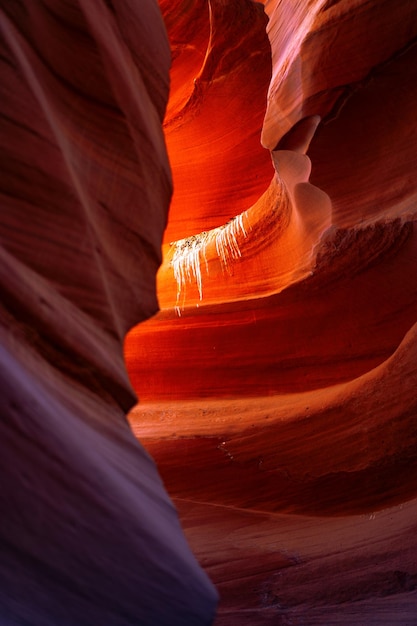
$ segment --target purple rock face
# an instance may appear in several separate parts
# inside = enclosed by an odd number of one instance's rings
[[[161,243],[171,192],[171,181],[161,125],[167,99],[170,52],[158,6],[149,0],[131,6],[124,2],[28,2],[2,4],[0,11],[1,45],[1,195],[0,251],[1,415],[0,622],[5,625],[59,626],[138,625],[148,626],[207,625],[213,617],[217,594],[192,555],[152,459],[133,436],[124,415],[136,401],[126,373],[122,350],[125,331],[157,310],[155,275],[161,260]]]

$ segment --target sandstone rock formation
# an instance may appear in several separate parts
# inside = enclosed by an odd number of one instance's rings
[[[0,3],[1,73],[1,361],[0,622],[6,626],[209,626],[218,600],[210,578],[221,595],[215,626],[308,625],[412,625],[417,623],[416,456],[417,371],[416,206],[417,5],[409,0],[194,0],[159,0],[172,55],[170,99],[167,107],[170,49],[156,0],[5,1]]]
[[[5,626],[208,625],[215,612],[216,592],[192,554],[153,461],[133,436],[125,416],[136,400],[125,370],[122,346],[127,329],[156,311],[155,274],[161,258],[161,243],[171,191],[171,179],[161,124],[167,99],[170,56],[164,25],[157,4],[150,0],[138,3],[79,0],[64,1],[1,2],[0,17],[1,39],[1,264],[1,360],[0,623]]]
[[[417,5],[408,1],[268,0],[263,5],[243,0],[194,2],[160,0],[173,52],[170,102],[164,124],[173,175],[174,193],[163,249],[164,260],[158,276],[159,314],[130,332],[125,347],[128,372],[142,402],[130,414],[131,427],[156,460],[195,553],[221,593],[217,626],[280,624],[417,624],[416,469],[417,367],[416,210],[417,80]]]

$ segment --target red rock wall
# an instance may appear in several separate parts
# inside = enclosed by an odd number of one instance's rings
[[[208,576],[221,594],[216,626],[280,624],[404,625],[417,623],[416,481],[416,217],[415,144],[417,6],[407,0],[267,0],[264,5],[246,0],[160,0],[172,54],[170,98],[167,109],[169,48],[157,3],[151,0],[1,2],[1,219],[0,224],[1,440],[0,623],[43,626],[206,625],[213,619],[217,597]],[[132,434],[124,415],[134,404],[136,390],[142,402],[128,415],[133,432],[157,461],[162,481],[150,456]],[[157,312],[161,311],[125,336],[130,327]]]
[[[157,3],[147,0],[138,3],[79,0],[60,2],[1,2],[1,108],[0,333],[1,412],[0,569],[0,621],[2,625],[59,626],[206,625],[215,612],[216,593],[192,555],[153,461],[133,436],[124,414],[135,402],[123,359],[122,342],[127,329],[156,311],[155,275],[161,261],[161,241],[171,194],[171,178],[161,126],[168,93],[169,46]]]
[[[170,103],[164,125],[173,173],[174,193],[158,279],[159,313],[128,335],[125,351],[129,374],[142,402],[129,414],[133,430],[155,458],[194,551],[220,591],[221,599],[216,625],[267,624],[414,624],[417,611],[417,582],[415,529],[416,439],[416,211],[416,62],[417,8],[410,1],[266,1],[263,7],[244,1],[187,3],[161,2],[174,55]],[[266,53],[265,24],[271,56]]]

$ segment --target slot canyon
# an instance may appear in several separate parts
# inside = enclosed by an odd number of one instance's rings
[[[0,624],[7,626],[417,626],[417,2],[409,0],[0,0],[1,57],[0,436]]]

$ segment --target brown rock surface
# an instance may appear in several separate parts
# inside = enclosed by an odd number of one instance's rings
[[[62,2],[1,2],[1,156],[0,371],[1,375],[0,620],[2,626],[206,625],[215,610],[216,593],[191,553],[152,459],[133,436],[124,416],[136,401],[124,365],[122,341],[128,328],[156,311],[155,277],[160,261],[161,242],[171,193],[171,179],[161,125],[168,93],[169,48],[158,6],[151,0],[135,3],[76,0]]]
[[[195,553],[221,592],[217,626],[278,624],[417,625],[417,544],[415,539],[417,458],[417,376],[416,199],[417,5],[408,1],[266,1],[267,31],[272,51],[272,70],[266,54],[261,6],[242,0],[188,4],[179,0],[161,3],[174,53],[170,102],[165,127],[175,189],[158,279],[160,313],[131,332],[124,346],[129,374],[142,402],[129,414],[133,430],[156,460]],[[256,144],[255,137],[272,153],[272,167]]]

